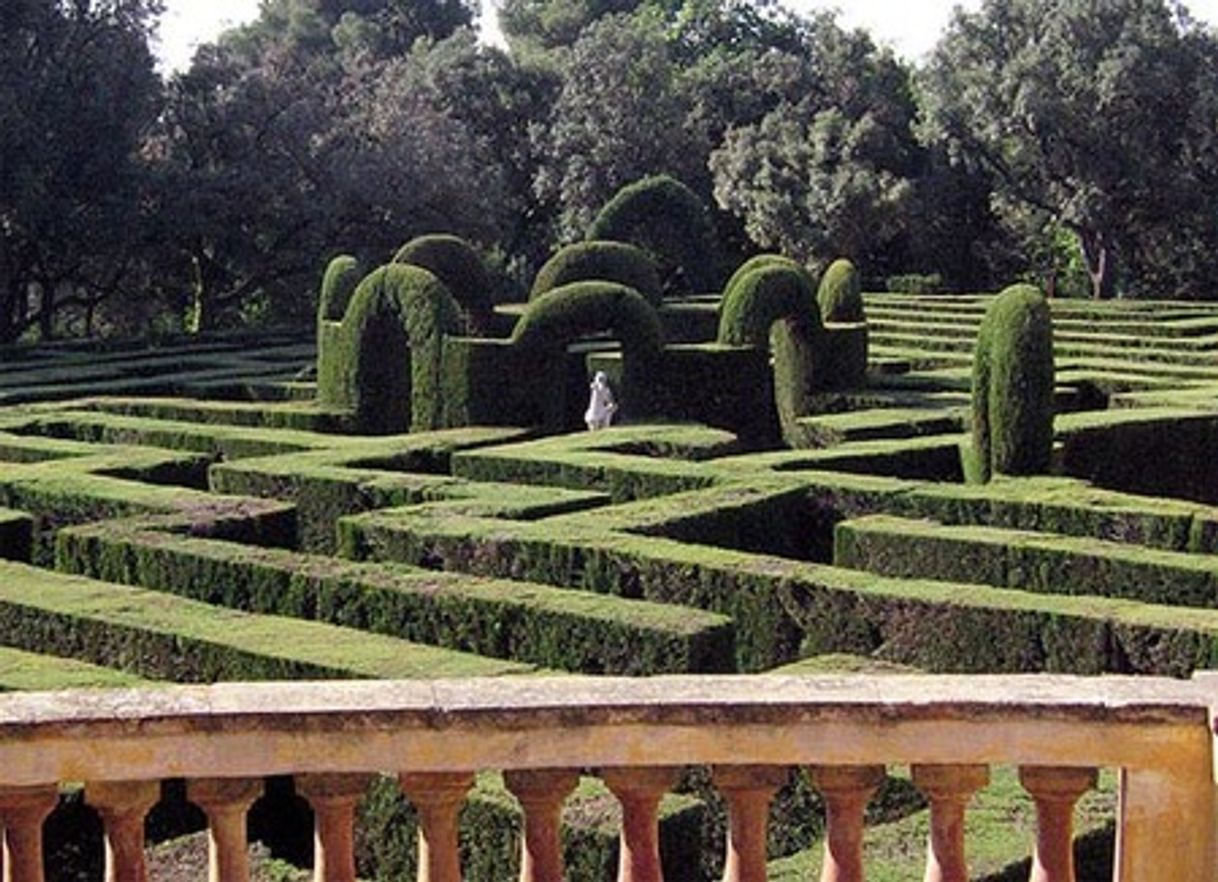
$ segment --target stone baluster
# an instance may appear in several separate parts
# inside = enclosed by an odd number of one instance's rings
[[[42,882],[44,877],[42,845],[42,829],[45,820],[58,802],[58,788],[53,785],[26,787],[0,788],[0,827],[4,830],[3,855],[4,882]]]
[[[208,882],[247,882],[249,874],[247,815],[250,808],[263,792],[263,781],[259,779],[229,778],[191,779],[187,783],[187,799],[202,809],[207,815],[209,826],[209,869]]]
[[[826,810],[826,834],[821,882],[860,882],[864,879],[863,856],[863,842],[866,806],[885,778],[887,772],[883,766],[817,766],[810,769],[811,780],[824,798]]]
[[[355,882],[354,827],[356,807],[371,782],[371,776],[363,774],[302,774],[295,777],[296,792],[307,800],[314,814],[314,882]]]
[[[719,766],[712,770],[713,782],[727,801],[729,826],[723,882],[766,882],[767,836],[769,805],[778,789],[788,780],[788,770],[780,766]]]
[[[663,882],[659,849],[658,807],[663,796],[676,782],[680,769],[667,767],[605,768],[601,774],[602,779],[621,804],[623,813],[617,882]]]
[[[160,784],[156,781],[108,781],[87,783],[85,790],[85,801],[96,809],[103,822],[105,834],[105,882],[145,882],[147,876],[144,855],[144,823],[147,814],[160,799]]]
[[[964,844],[964,819],[966,805],[974,793],[988,783],[989,771],[986,765],[914,765],[911,770],[914,784],[930,801],[931,824],[925,882],[967,882],[968,876]]]
[[[562,882],[564,875],[561,835],[561,812],[564,801],[578,784],[579,776],[574,770],[512,770],[505,772],[505,784],[520,802],[524,812],[524,833],[521,859],[520,882]]]
[[[461,882],[458,830],[458,815],[466,794],[473,782],[473,774],[466,772],[451,773],[404,773],[398,778],[401,789],[419,813],[419,831],[418,882]]]
[[[1096,769],[1075,767],[1024,766],[1019,769],[1020,782],[1035,801],[1038,821],[1037,837],[1030,882],[1075,882],[1073,854],[1073,813],[1076,802],[1088,790],[1095,786],[1098,775]]]

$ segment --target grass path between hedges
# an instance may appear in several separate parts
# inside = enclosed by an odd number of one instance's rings
[[[1016,770],[1011,767],[992,767],[990,785],[975,796],[966,815],[966,850],[972,879],[993,882],[1010,879],[1026,879],[1036,830],[1035,812],[1032,800],[1019,784]],[[864,840],[865,868],[869,882],[909,882],[922,879],[925,868],[926,841],[929,828],[929,809],[890,823],[867,828]],[[1114,772],[1102,772],[1098,788],[1085,794],[1075,811],[1076,856],[1079,882],[1101,882],[1111,878],[1111,870],[1102,865],[1104,861],[1084,860],[1079,852],[1079,837],[1095,838],[1102,836],[1104,828],[1113,822],[1116,802],[1116,777]],[[824,841],[818,840],[807,850],[768,863],[770,882],[799,882],[820,877]]]

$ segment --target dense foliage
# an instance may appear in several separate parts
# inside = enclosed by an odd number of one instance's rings
[[[478,44],[471,0],[269,0],[257,20],[201,47],[189,69],[158,77],[149,47],[160,10],[156,0],[20,0],[0,10],[0,341],[83,333],[141,333],[309,318],[316,313],[319,272],[336,252],[378,266],[405,240],[438,231],[463,237],[488,258],[488,295],[523,299],[537,270],[560,245],[587,237],[598,212],[633,182],[668,174],[708,210],[703,220],[651,229],[700,242],[698,259],[679,258],[690,290],[710,291],[748,255],[769,248],[815,268],[847,256],[871,287],[895,275],[938,275],[943,290],[991,289],[1014,276],[1050,283],[1057,294],[1212,298],[1218,253],[1218,40],[1169,0],[987,0],[977,12],[959,12],[920,71],[826,13],[800,18],[770,0],[507,0],[501,15],[511,53]]]
[[[974,357],[972,381],[972,448],[969,479],[985,483],[995,474],[1016,475],[1048,474],[1052,457],[1054,402],[1054,363],[1052,321],[1047,300],[1034,285],[1020,284],[1008,287],[989,304],[980,327]]]

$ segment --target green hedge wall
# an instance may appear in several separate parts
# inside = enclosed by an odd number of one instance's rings
[[[883,516],[874,516],[837,524],[834,563],[838,565],[901,578],[927,578],[1017,588],[1029,591],[1127,598],[1156,604],[1218,608],[1218,556],[1164,551],[1093,539],[973,526],[961,527]]]
[[[662,295],[661,279],[654,260],[645,250],[629,243],[612,241],[584,241],[565,246],[555,253],[538,271],[529,295],[530,301],[550,290],[578,281],[610,281],[634,289],[654,305],[659,306]]]
[[[37,569],[21,564],[0,562],[0,633],[6,646],[69,657],[150,677],[185,682],[232,680],[447,677],[533,673],[535,666],[486,658],[324,624],[234,611],[166,594]]]
[[[322,278],[318,306],[318,321],[334,321],[341,322],[354,292],[364,272],[357,258],[351,255],[343,254],[335,257],[328,263]]]
[[[702,202],[692,190],[668,174],[644,178],[623,187],[602,208],[588,229],[585,238],[589,240],[612,240],[632,243],[654,254],[658,260],[666,293],[676,294],[709,292],[716,289],[719,281],[715,271],[719,251],[712,225]]]
[[[173,536],[163,532],[111,523],[64,529],[57,539],[57,568],[109,582],[139,585],[234,609],[320,621],[495,658],[526,661],[556,669],[592,673],[633,674],[732,671],[733,627],[728,619],[708,613],[516,582],[503,582],[389,566],[362,564],[213,540]],[[364,517],[393,520],[392,510]]]

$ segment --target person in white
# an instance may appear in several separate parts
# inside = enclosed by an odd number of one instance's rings
[[[609,426],[617,407],[612,391],[609,386],[607,375],[602,371],[597,371],[590,385],[590,398],[588,407],[584,415],[585,421],[589,430],[603,429]]]

